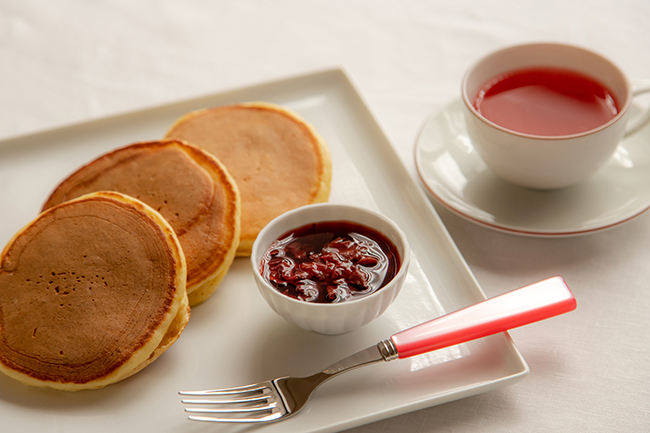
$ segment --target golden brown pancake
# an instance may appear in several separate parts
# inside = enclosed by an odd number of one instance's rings
[[[179,337],[190,317],[186,291],[186,268],[183,253],[171,226],[155,211],[138,200],[121,194],[103,192],[90,194],[54,207],[44,212],[15,235],[0,254],[0,371],[28,385],[48,387],[69,391],[102,387],[128,377],[153,361]]]
[[[177,120],[165,137],[185,140],[204,149],[218,158],[227,168],[239,187],[242,202],[241,235],[237,256],[248,256],[259,231],[272,219],[289,210],[305,205],[326,201],[329,196],[331,176],[331,160],[327,146],[316,130],[297,114],[279,106],[266,103],[257,102],[211,108],[189,113]]]
[[[223,165],[211,155],[192,145],[176,140],[163,140],[132,144],[104,155],[84,166],[64,180],[53,192],[44,205],[44,209],[90,192],[101,191],[117,191],[139,199],[157,210],[173,227],[183,249],[187,263],[187,289],[190,305],[195,306],[207,299],[222,280],[232,263],[239,242],[240,222],[240,201],[237,186]]]

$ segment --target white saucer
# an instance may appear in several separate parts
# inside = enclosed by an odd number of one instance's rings
[[[611,228],[638,216],[650,207],[650,128],[646,127],[629,138],[624,140],[608,163],[592,178],[576,186],[554,191],[541,191],[523,188],[500,179],[489,170],[474,149],[466,131],[461,99],[446,106],[425,122],[416,141],[415,150],[416,167],[423,184],[434,199],[455,213],[471,221],[494,229],[527,236],[575,236]],[[636,113],[639,108],[631,107]]]

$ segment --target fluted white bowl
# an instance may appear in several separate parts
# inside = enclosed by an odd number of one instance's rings
[[[254,277],[260,292],[271,308],[284,319],[304,329],[323,334],[342,334],[356,329],[367,324],[384,313],[398,295],[406,277],[410,261],[410,249],[407,238],[399,227],[392,221],[378,212],[354,206],[325,203],[301,207],[283,214],[271,221],[259,234],[253,245],[251,259]],[[330,304],[312,303],[294,299],[279,292],[265,280],[260,271],[263,256],[270,244],[289,231],[313,223],[327,221],[347,221],[370,227],[386,236],[395,246],[400,258],[400,269],[389,283],[370,295],[353,300]]]

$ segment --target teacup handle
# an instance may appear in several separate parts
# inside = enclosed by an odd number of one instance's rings
[[[646,125],[650,120],[650,109],[647,108],[633,118],[628,121],[625,131],[625,137],[629,136],[635,133],[640,129]],[[632,95],[635,97],[641,94],[650,92],[650,80],[644,80],[646,81],[636,82],[633,85],[633,91]]]

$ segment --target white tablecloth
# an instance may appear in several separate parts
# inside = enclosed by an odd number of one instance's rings
[[[417,1],[360,0],[346,1],[252,0],[226,1],[63,1],[3,0],[0,9],[0,138],[8,137],[340,65],[353,78],[414,178],[413,142],[425,118],[458,96],[460,78],[467,67],[486,52],[511,44],[529,41],[561,41],[589,47],[609,56],[626,70],[632,80],[650,78],[650,2],[643,0],[459,0]],[[650,214],[645,214],[615,229],[581,237],[557,239],[517,237],[475,225],[435,206],[488,298],[557,273],[566,279],[579,301],[577,312],[510,332],[530,367],[530,376],[514,386],[354,428],[355,433],[383,431],[418,432],[573,432],[650,431],[650,342],[647,323],[650,318]]]

